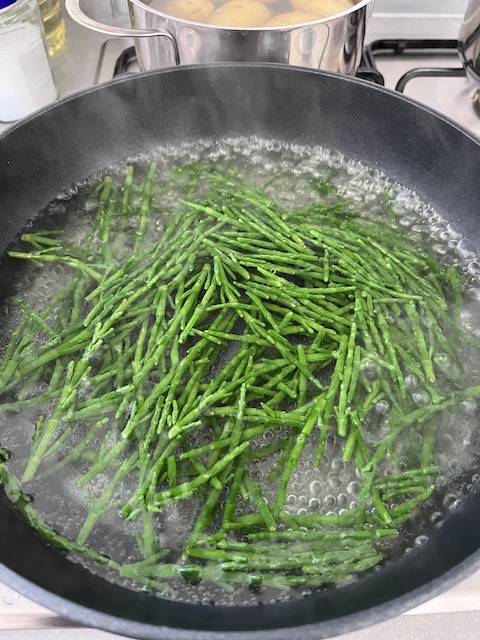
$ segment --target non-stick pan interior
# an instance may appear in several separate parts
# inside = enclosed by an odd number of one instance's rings
[[[480,188],[475,180],[480,164],[480,145],[448,122],[402,98],[358,81],[283,67],[247,65],[185,68],[123,79],[68,100],[15,127],[0,140],[1,183],[3,226],[2,249],[36,211],[68,186],[117,160],[169,143],[176,145],[197,139],[246,134],[335,149],[381,171],[415,191],[475,243],[479,231],[476,210]],[[322,628],[300,630],[297,637],[319,637],[341,632],[346,626],[371,623],[380,612],[367,611],[421,587],[424,599],[438,588],[438,584],[426,585],[477,552],[476,531],[480,522],[478,498],[473,490],[462,511],[452,517],[430,543],[380,573],[351,586],[286,605],[237,611],[224,608],[201,607],[161,601],[111,585],[68,562],[59,554],[44,545],[5,501],[5,516],[2,520],[2,561],[11,570],[56,595],[48,595],[8,573],[5,579],[53,608],[82,618],[81,611],[64,604],[57,596],[121,619],[116,621],[92,614],[91,623],[145,637],[183,637],[183,633],[130,626],[124,619],[161,626],[214,631],[251,631],[292,627],[324,621]],[[414,602],[405,599],[389,608],[391,614]],[[291,631],[273,631],[272,637],[295,637]],[[473,571],[475,560],[472,556],[467,563]],[[351,614],[357,619],[340,621]]]
[[[118,160],[155,148],[168,141],[175,144],[198,139],[247,133],[304,144],[321,145],[362,161],[417,192],[424,201],[431,202],[442,215],[456,224],[470,238],[476,238],[477,226],[478,142],[453,124],[404,98],[360,81],[304,70],[265,65],[219,65],[170,70],[117,80],[104,87],[95,88],[68,99],[13,127],[1,139],[1,168],[2,216],[5,227],[2,249],[32,214],[71,184],[100,170]]]

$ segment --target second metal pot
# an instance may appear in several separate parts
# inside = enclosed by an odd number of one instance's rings
[[[463,59],[468,76],[472,79],[477,86],[480,87],[480,0],[470,0],[466,12],[464,21],[459,36],[459,50],[460,54]]]
[[[283,63],[353,75],[359,65],[367,20],[371,14],[374,0],[360,0],[350,9],[329,18],[320,19],[312,22],[281,27],[259,28],[243,28],[219,27],[172,17],[152,7],[155,0],[128,0],[132,26],[131,30],[102,24],[88,17],[80,6],[80,0],[66,0],[66,8],[73,19],[84,26],[109,35],[134,37],[139,66],[143,70],[169,67],[178,64],[198,64],[203,63],[253,61]]]

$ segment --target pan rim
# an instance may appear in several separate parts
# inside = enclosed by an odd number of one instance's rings
[[[301,625],[265,629],[216,631],[157,625],[115,616],[80,604],[50,591],[19,575],[0,562],[0,578],[10,587],[35,602],[77,623],[82,627],[91,627],[141,640],[226,640],[280,640],[321,640],[351,632],[391,619],[407,612],[452,588],[480,569],[480,549],[445,573],[411,591],[387,601],[342,617]],[[213,613],[220,608],[201,605],[188,605],[192,607],[208,609]],[[255,607],[235,607],[248,615],[248,610]],[[277,608],[285,605],[270,605]],[[183,607],[184,603],[173,603]]]
[[[194,70],[203,70],[219,68],[263,68],[282,69],[287,72],[301,73],[316,76],[323,76],[349,83],[371,88],[369,90],[393,96],[398,100],[415,106],[424,112],[429,113],[452,127],[466,136],[480,147],[480,138],[445,114],[404,94],[364,79],[333,72],[282,63],[260,62],[216,62],[212,63],[192,64],[140,72],[133,74],[125,74],[96,85],[76,91],[49,104],[21,119],[0,132],[0,142],[12,132],[43,114],[54,110],[81,96],[89,95],[110,86],[136,81],[140,81],[144,77],[184,73]]]
[[[117,618],[107,613],[89,608],[51,592],[29,580],[15,574],[5,567],[4,572],[14,588],[16,583],[25,595],[32,594],[32,598],[47,606],[54,605],[54,609],[81,622],[93,622],[101,628],[118,633],[140,633],[139,637],[163,640],[184,639],[223,638],[226,634],[231,638],[269,638],[277,640],[287,639],[294,640],[296,631],[302,639],[326,637],[359,628],[367,624],[363,621],[368,615],[370,625],[387,617],[398,614],[438,594],[470,574],[480,566],[480,550],[478,550],[441,575],[423,583],[413,590],[370,608],[355,612],[341,618],[334,618],[300,626],[293,626],[281,628],[259,629],[251,631],[201,631],[185,628],[156,626],[123,618]],[[448,124],[479,146],[480,140],[445,116],[407,97],[365,81],[336,74],[285,65],[261,63],[220,63],[204,65],[194,65],[178,68],[153,71],[135,75],[135,79],[145,76],[177,73],[193,69],[218,67],[237,68],[281,68],[289,72],[293,71],[340,79],[344,82],[361,84],[373,91],[395,95],[397,99],[412,104]],[[0,137],[0,142],[12,131],[42,114],[71,101],[80,95],[84,96],[102,89],[103,87],[132,81],[132,76],[126,76],[72,95],[39,111],[6,130]],[[235,610],[247,611],[248,607],[236,607]],[[205,605],[192,605],[197,608]],[[4,570],[0,570],[1,577]]]

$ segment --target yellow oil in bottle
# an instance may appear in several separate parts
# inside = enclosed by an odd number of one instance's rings
[[[53,55],[59,51],[65,45],[65,24],[62,12],[60,0],[38,0],[44,24],[49,55]]]

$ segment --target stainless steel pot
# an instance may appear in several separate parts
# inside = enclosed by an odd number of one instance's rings
[[[372,12],[374,0],[360,0],[350,9],[335,16],[306,23],[283,27],[257,28],[235,28],[214,26],[172,17],[152,7],[154,0],[129,0],[129,5],[132,29],[126,29],[103,24],[88,17],[80,6],[81,0],[66,0],[66,7],[71,17],[81,25],[108,35],[134,37],[139,66],[143,70],[168,67],[180,64],[253,61],[283,63],[353,75],[359,65],[367,20]]]
[[[465,67],[470,78],[480,87],[480,0],[470,0],[466,12],[464,21],[459,36],[459,50],[465,64]]]

